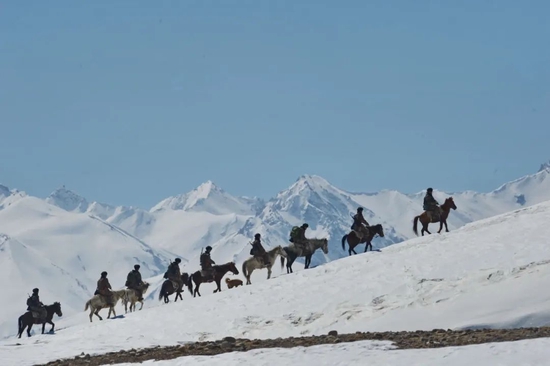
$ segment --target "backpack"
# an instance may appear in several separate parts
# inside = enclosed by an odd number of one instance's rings
[[[291,231],[290,233],[290,237],[289,241],[291,242],[295,242],[294,241],[297,237],[299,235],[300,229],[298,226],[294,226]]]
[[[32,304],[32,300],[31,299],[33,298],[29,297],[26,302],[27,306],[29,306],[29,308]]]

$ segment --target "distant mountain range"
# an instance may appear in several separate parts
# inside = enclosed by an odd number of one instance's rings
[[[164,199],[149,210],[92,202],[64,187],[57,189],[44,199],[30,196],[23,192],[0,185],[0,268],[2,288],[7,289],[0,304],[6,311],[5,331],[0,317],[0,334],[13,332],[13,317],[25,310],[26,294],[39,285],[43,299],[63,299],[65,312],[82,311],[84,302],[93,294],[100,272],[107,269],[113,287],[122,288],[127,273],[135,263],[140,263],[143,276],[147,278],[164,273],[169,261],[177,256],[182,258],[182,271],[196,271],[199,267],[198,258],[202,249],[208,245],[213,246],[212,257],[218,263],[234,260],[239,264],[249,256],[250,242],[257,231],[262,234],[264,246],[268,249],[277,245],[287,245],[291,227],[305,222],[309,224],[308,237],[329,237],[329,253],[326,257],[320,251],[313,257],[312,266],[348,255],[341,247],[341,237],[348,232],[352,221],[351,216],[359,205],[364,207],[364,217],[372,224],[381,223],[386,237],[373,239],[374,246],[380,248],[415,237],[412,231],[412,219],[422,212],[423,192],[409,194],[388,190],[372,193],[354,193],[335,187],[322,177],[304,174],[289,187],[267,201],[257,198],[232,196],[209,180],[190,192]],[[550,199],[550,162],[542,164],[538,172],[507,183],[489,193],[440,191],[434,186],[434,197],[442,203],[446,197],[453,196],[458,209],[450,214],[449,229],[453,230],[467,223],[545,201]]]

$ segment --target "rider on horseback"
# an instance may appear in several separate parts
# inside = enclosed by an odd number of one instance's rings
[[[169,266],[165,274],[165,278],[169,279],[170,280],[177,286],[175,289],[176,290],[183,288],[183,282],[181,276],[181,272],[179,266],[180,261],[181,263],[181,258],[176,258]]]
[[[431,220],[438,219],[440,216],[441,212],[442,212],[438,202],[435,199],[432,194],[433,193],[433,189],[428,187],[425,197],[424,196],[423,208],[430,216]]]
[[[33,293],[27,300],[27,310],[32,312],[34,318],[39,319],[45,319],[47,316],[47,312],[42,302],[40,301],[39,296],[39,291],[38,287],[33,289]]]
[[[355,233],[358,237],[360,241],[363,237],[368,235],[368,228],[370,225],[365,219],[363,216],[363,208],[358,206],[356,214],[353,217],[353,223],[351,227],[351,228]]]
[[[305,232],[309,226],[306,222],[302,226],[298,227],[293,227],[293,229],[291,232],[291,236],[290,241],[296,246],[304,250],[308,243],[308,240],[305,235]]]
[[[215,272],[211,265],[215,264],[215,262],[211,259],[210,254],[212,247],[208,245],[205,249],[205,252],[201,254],[200,259],[201,270],[201,274],[205,282],[208,281],[213,281]]]
[[[108,279],[107,278],[107,272],[103,271],[100,278],[97,283],[97,288],[94,294],[95,295],[99,295],[103,297],[108,306],[115,306],[113,296],[111,289],[111,286]]]
[[[269,256],[266,251],[263,247],[261,243],[261,235],[257,232],[254,237],[255,239],[253,243],[251,243],[252,247],[250,254],[252,255],[258,260],[266,266],[268,266],[271,264],[270,261]]]
[[[127,276],[126,287],[135,291],[138,298],[138,301],[143,301],[142,292],[142,288],[143,284],[141,275],[139,271],[141,265],[137,264],[134,266],[134,270],[130,271]]]

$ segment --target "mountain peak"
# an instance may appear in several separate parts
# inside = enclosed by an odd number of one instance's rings
[[[83,197],[72,191],[68,189],[63,185],[55,190],[46,198],[46,202],[61,208],[67,211],[71,211],[84,212],[88,209],[89,205],[88,201]]]
[[[218,187],[213,181],[208,180],[190,192],[167,198],[156,205],[149,211],[153,212],[161,210],[174,210],[202,212],[208,212],[216,215],[233,214],[238,214],[247,215],[252,214],[258,210],[258,201],[253,199],[243,198],[238,198],[231,195]]]
[[[200,185],[192,191],[192,192],[196,193],[197,197],[203,198],[207,198],[210,195],[215,192],[218,192],[223,193],[224,191],[216,185],[213,181],[209,180]]]
[[[540,168],[538,172],[541,172],[545,170],[549,172],[550,172],[550,158],[548,161],[542,164],[541,164]]]
[[[305,175],[301,175],[289,189],[291,191],[298,191],[296,192],[302,191],[305,189],[313,190],[314,191],[320,189],[325,189],[333,187],[327,180],[317,175],[303,174]]]

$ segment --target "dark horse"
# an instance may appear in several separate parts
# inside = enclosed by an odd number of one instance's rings
[[[40,319],[34,318],[31,311],[28,311],[24,314],[18,318],[18,323],[19,329],[18,334],[18,338],[20,338],[26,326],[27,328],[27,333],[29,338],[31,336],[30,331],[34,323],[35,324],[42,324],[42,334],[44,334],[45,328],[46,323],[51,324],[52,326],[49,332],[52,333],[54,330],[55,325],[52,320],[54,313],[58,315],[58,318],[62,316],[61,306],[59,302],[56,302],[50,305],[46,305],[45,307],[47,314],[45,319]]]
[[[164,298],[164,302],[167,303],[169,302],[169,296],[176,292],[175,302],[177,302],[178,297],[183,301],[181,293],[183,292],[183,287],[175,291],[174,286],[172,280],[166,279],[163,283],[160,290],[158,299],[159,301]],[[189,275],[184,272],[181,276],[182,286],[186,285],[189,280]]]
[[[358,244],[366,243],[364,251],[365,253],[368,249],[369,246],[372,252],[372,245],[371,241],[377,233],[380,237],[384,237],[384,233],[383,228],[381,224],[377,224],[367,228],[369,234],[365,236],[360,240],[359,240],[356,233],[352,230],[350,233],[343,236],[341,241],[342,243],[342,249],[345,250],[345,246],[346,238],[349,246],[348,252],[351,257],[352,253],[357,254],[354,249]]]
[[[213,291],[215,293],[221,291],[221,280],[226,273],[230,271],[235,275],[240,274],[234,262],[230,262],[221,265],[217,265],[211,266],[215,273],[214,280],[217,285],[217,289]],[[191,279],[187,282],[188,288],[191,293],[192,291],[195,298],[197,294],[201,296],[199,289],[201,283],[209,283],[213,282],[212,280],[204,281],[200,269],[191,275]],[[195,288],[193,293],[193,287],[192,282],[196,283],[195,284]]]
[[[429,223],[433,223],[440,222],[440,228],[438,232],[439,234],[445,224],[446,232],[449,232],[447,225],[447,219],[449,215],[451,209],[456,210],[457,208],[454,202],[452,197],[448,197],[445,201],[440,207],[442,212],[439,219],[433,219],[433,217],[430,217],[426,211],[419,215],[414,218],[413,229],[414,233],[418,236],[417,227],[418,219],[422,224],[422,228],[421,233],[423,237],[425,232],[432,234],[428,230]]]

